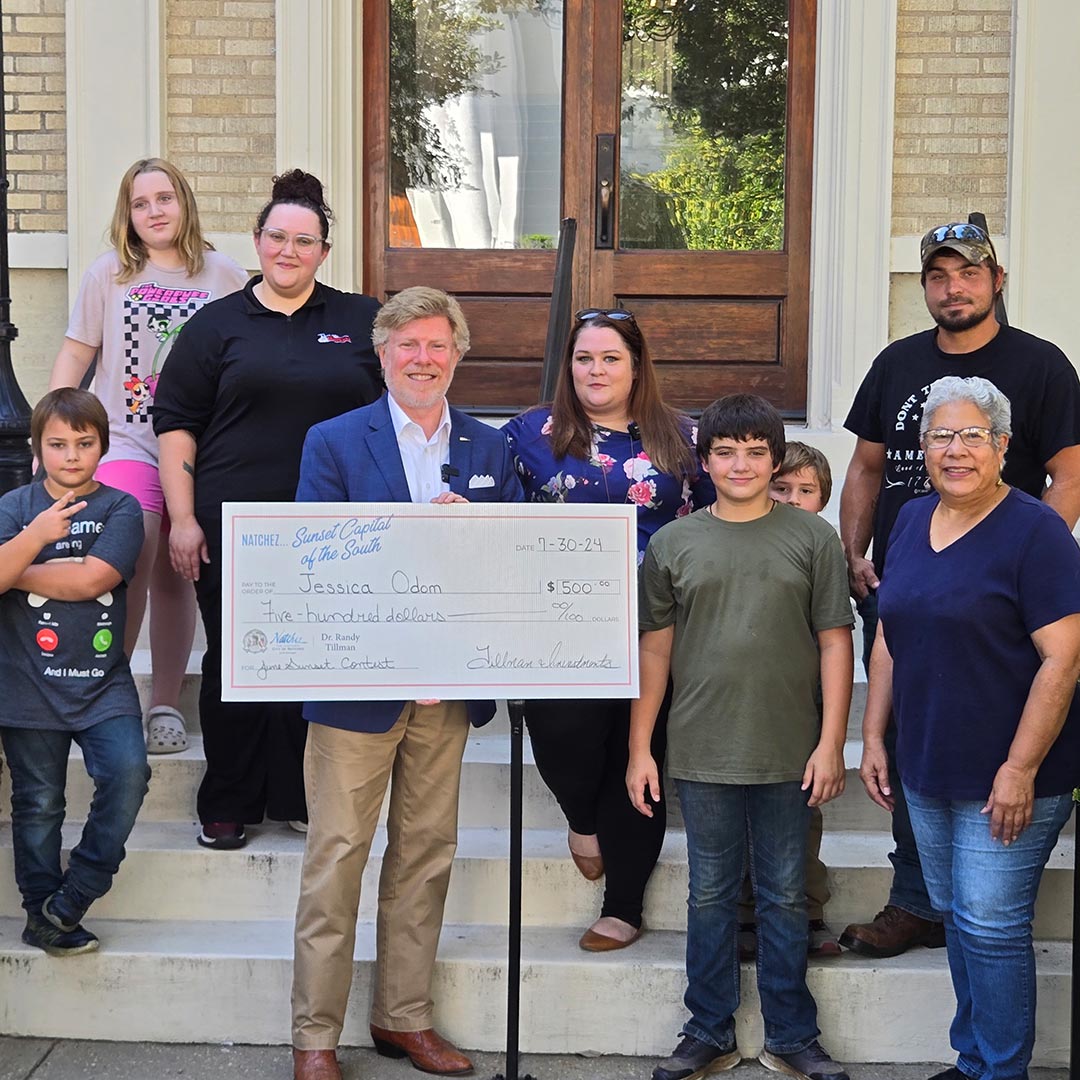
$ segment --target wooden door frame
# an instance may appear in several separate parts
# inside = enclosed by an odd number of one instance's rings
[[[808,403],[807,354],[809,342],[811,229],[817,0],[789,0],[788,66],[784,246],[779,252],[682,252],[694,272],[679,276],[676,297],[783,295],[786,307],[778,344],[779,368],[783,375],[783,410],[788,417],[805,417]],[[592,28],[590,35],[564,35],[563,58],[562,166],[561,217],[572,207],[592,207],[595,184],[595,158],[591,137],[567,137],[572,132],[616,131],[621,90],[622,39],[618,21],[611,18],[603,0],[565,0],[564,18]],[[370,0],[363,5],[363,103],[364,157],[361,198],[366,240],[362,261],[364,290],[380,298],[423,280],[432,249],[389,248],[389,102],[384,88],[389,84],[389,2]],[[574,301],[591,304],[589,297],[645,294],[655,285],[657,251],[595,251],[591,218],[580,220],[573,274]],[[554,269],[554,252],[501,250],[498,256],[536,296],[549,291]],[[461,293],[475,292],[490,251],[454,249],[439,273],[441,287]],[[613,63],[597,64],[597,57],[614,57]]]

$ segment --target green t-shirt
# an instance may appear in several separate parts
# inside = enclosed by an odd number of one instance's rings
[[[820,736],[820,664],[816,633],[853,624],[845,559],[836,531],[816,514],[776,503],[771,513],[747,523],[718,520],[707,508],[665,526],[651,538],[642,569],[640,630],[659,630],[674,625],[671,665],[674,694],[668,722],[668,771],[676,778],[710,783],[755,784],[799,780]]]

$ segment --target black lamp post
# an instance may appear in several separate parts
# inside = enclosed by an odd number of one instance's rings
[[[0,33],[0,494],[27,483],[31,480],[31,454],[28,442],[30,426],[30,407],[16,380],[11,357],[11,343],[19,332],[10,319],[10,287],[8,237],[7,194],[9,186],[6,169],[6,127],[4,101],[4,53],[2,37]],[[2,2],[0,2],[0,18],[2,18]]]

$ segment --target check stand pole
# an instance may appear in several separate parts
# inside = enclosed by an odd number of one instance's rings
[[[509,700],[508,705],[511,731],[509,907],[509,936],[507,982],[506,1050],[505,1073],[496,1074],[493,1080],[534,1080],[530,1075],[519,1077],[518,1065],[519,1036],[522,896],[523,763],[524,700]]]
[[[1073,904],[1071,970],[1071,1038],[1070,1049],[1069,1080],[1080,1080],[1080,968],[1077,951],[1080,946],[1080,853],[1080,807],[1073,813],[1078,827],[1074,839]]]

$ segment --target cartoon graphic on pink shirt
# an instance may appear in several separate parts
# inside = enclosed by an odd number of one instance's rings
[[[134,377],[125,381],[123,385],[128,392],[128,408],[133,413],[137,413],[144,409],[152,397],[151,389],[144,380]]]
[[[128,422],[148,423],[150,418],[149,407],[152,403],[160,373],[174,340],[190,317],[212,297],[207,290],[167,288],[150,281],[131,286],[124,298],[125,350],[125,379],[123,383]],[[152,349],[153,357],[148,374],[142,361]]]

